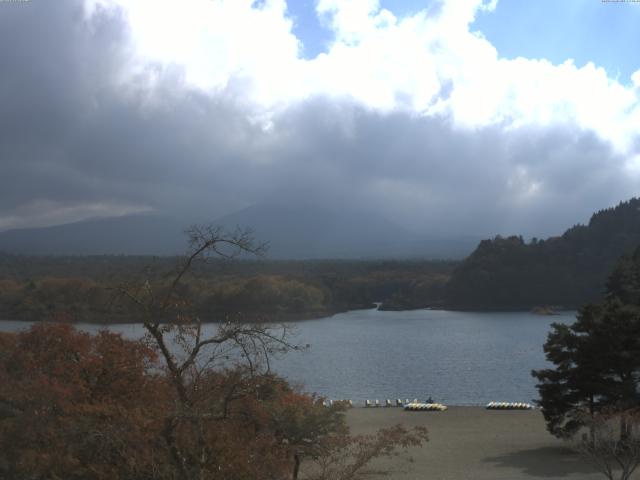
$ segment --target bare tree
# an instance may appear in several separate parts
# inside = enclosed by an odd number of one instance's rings
[[[186,231],[189,239],[189,251],[174,271],[160,279],[144,278],[112,288],[118,295],[129,300],[138,312],[147,333],[147,340],[160,354],[175,394],[175,406],[164,420],[164,439],[180,478],[185,480],[209,478],[215,461],[207,441],[207,430],[228,414],[228,403],[245,395],[248,383],[243,381],[243,375],[252,376],[269,370],[269,358],[277,352],[283,352],[296,347],[289,342],[286,327],[275,328],[266,324],[246,324],[230,319],[214,326],[205,326],[198,314],[193,311],[185,283],[192,274],[196,265],[212,256],[232,259],[244,254],[263,255],[266,246],[255,244],[250,231],[242,229],[228,235],[220,227],[194,226]],[[228,368],[229,365],[243,366],[234,385],[226,385],[226,391],[218,404],[212,404],[211,397],[206,395],[206,378],[213,368]]]
[[[317,444],[311,457],[312,465],[308,473],[303,477],[307,480],[350,480],[361,478],[364,474],[364,470],[374,459],[386,457],[390,458],[397,457],[411,447],[419,447],[428,441],[428,433],[426,428],[420,426],[409,429],[399,425],[380,430],[374,434],[353,436],[344,435],[328,437]]]
[[[608,410],[585,419],[585,423],[589,430],[588,434],[584,433],[578,445],[578,449],[582,455],[610,480],[628,480],[640,464],[640,412],[636,409],[623,411]]]
[[[290,342],[288,329],[282,325],[275,327],[264,323],[250,324],[230,319],[215,325],[205,325],[190,301],[189,283],[196,279],[197,265],[211,256],[232,259],[244,254],[262,255],[265,247],[254,243],[250,230],[239,230],[229,235],[219,227],[194,226],[186,232],[189,238],[189,252],[172,272],[161,277],[148,272],[136,280],[113,288],[119,297],[127,299],[136,309],[146,332],[146,340],[160,355],[173,399],[162,420],[162,435],[172,467],[166,478],[188,480],[245,478],[223,462],[229,462],[229,457],[217,458],[216,443],[227,441],[216,438],[216,427],[222,434],[225,425],[232,427],[241,416],[244,422],[256,422],[256,437],[268,427],[257,425],[256,404],[269,405],[267,417],[273,429],[271,439],[276,441],[260,453],[252,452],[240,461],[245,467],[248,461],[255,464],[254,478],[283,478],[283,474],[290,465],[293,478],[298,478],[302,456],[311,459],[309,471],[302,477],[315,480],[357,478],[364,467],[374,458],[396,455],[409,447],[422,445],[427,439],[426,430],[418,427],[410,430],[398,426],[367,436],[350,436],[340,412],[345,409],[326,408],[313,397],[287,389],[286,383],[270,375],[270,357],[298,347]],[[277,405],[269,402],[269,392],[281,388],[285,399]],[[267,473],[268,459],[272,460],[273,469]]]

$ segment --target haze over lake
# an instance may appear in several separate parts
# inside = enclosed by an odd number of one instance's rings
[[[476,405],[492,401],[530,401],[538,396],[530,370],[544,367],[546,363],[542,347],[552,322],[573,323],[576,312],[563,312],[559,315],[545,316],[519,312],[488,313],[423,310],[388,312],[373,310],[357,310],[319,319],[293,324],[296,344],[311,346],[308,350],[290,352],[273,362],[274,369],[293,382],[303,384],[305,389],[333,399],[349,398],[360,405],[366,399],[407,398],[432,399],[452,405]],[[139,324],[110,326],[128,337],[138,337],[144,332]],[[0,330],[11,331],[28,326],[25,322],[0,321]],[[81,328],[96,332],[101,326],[81,324]]]

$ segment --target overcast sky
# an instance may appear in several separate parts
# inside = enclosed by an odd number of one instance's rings
[[[0,229],[57,224],[92,217],[150,211],[190,219],[212,219],[258,202],[309,202],[331,207],[345,205],[378,213],[414,230],[485,235],[517,233],[539,236],[557,234],[575,223],[587,221],[590,213],[640,193],[640,28],[640,3],[609,3],[599,1],[445,0],[441,1],[311,0],[150,0],[30,1],[0,2]]]

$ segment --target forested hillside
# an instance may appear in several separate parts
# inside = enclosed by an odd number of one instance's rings
[[[474,252],[456,268],[447,287],[447,304],[450,308],[467,309],[527,309],[542,305],[551,305],[573,308],[590,301],[598,300],[602,295],[607,277],[620,256],[631,251],[640,244],[640,199],[634,198],[613,208],[602,210],[594,214],[587,225],[577,225],[569,229],[561,237],[552,237],[546,240],[533,239],[529,242],[518,236],[496,238],[482,241]]]
[[[219,321],[230,317],[270,321],[319,317],[346,310],[372,307],[374,302],[384,302],[386,309],[407,309],[441,305],[446,283],[456,262],[415,260],[397,261],[282,261],[264,260],[212,261],[193,266],[194,276],[183,283],[189,291],[191,306],[205,321]],[[135,321],[130,304],[113,299],[113,286],[149,279],[155,290],[162,291],[166,277],[181,260],[177,257],[112,256],[25,256],[0,254],[0,319],[39,320],[51,319],[105,323]]]

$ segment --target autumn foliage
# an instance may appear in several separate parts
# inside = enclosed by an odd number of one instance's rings
[[[23,333],[0,335],[0,463],[8,478],[145,478],[142,474],[163,447],[154,437],[159,428],[158,417],[168,399],[166,387],[160,375],[150,373],[157,359],[153,350],[141,344],[128,341],[115,334],[103,332],[95,336],[79,332],[67,324],[40,324]]]
[[[400,427],[366,437],[350,437],[344,422],[344,406],[325,407],[318,398],[295,391],[283,380],[271,374],[252,374],[249,369],[240,366],[220,371],[208,369],[194,382],[188,383],[191,412],[178,412],[176,408],[180,403],[170,377],[153,350],[142,342],[123,339],[120,335],[104,331],[94,336],[79,331],[69,324],[42,323],[20,333],[0,335],[0,477],[15,479],[153,479],[196,478],[195,471],[203,478],[248,479],[279,478],[353,478],[370,459],[395,452],[400,447],[422,444],[426,432],[408,432]],[[201,468],[182,471],[171,451],[172,440],[178,446],[187,466],[199,463],[199,426],[203,426],[207,457]]]
[[[424,429],[408,431],[400,426],[368,436],[350,437],[344,418],[345,405],[324,406],[322,399],[299,392],[269,370],[269,358],[298,347],[289,343],[286,327],[230,321],[206,327],[194,311],[189,279],[194,264],[212,254],[226,256],[235,251],[258,253],[244,232],[225,237],[218,228],[196,227],[189,231],[191,252],[177,268],[159,281],[134,281],[113,287],[111,291],[134,308],[147,334],[136,342],[105,330],[94,336],[77,330],[68,323],[40,323],[21,333],[0,334],[0,477],[18,480],[97,479],[158,480],[345,479],[355,478],[370,460],[427,441]]]

